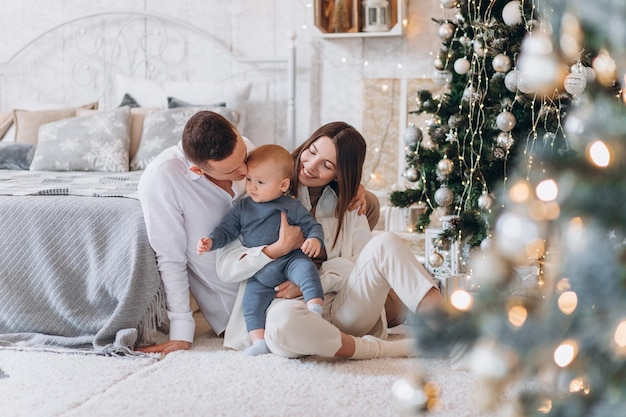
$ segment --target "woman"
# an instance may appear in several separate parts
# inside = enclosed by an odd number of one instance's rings
[[[293,288],[281,286],[278,295],[286,298],[275,300],[267,311],[266,341],[272,352],[285,357],[295,357],[306,355],[334,356],[357,359],[411,355],[414,347],[412,340],[387,341],[384,305],[389,292],[392,288],[410,311],[431,312],[443,307],[443,299],[432,278],[398,237],[388,232],[373,237],[366,218],[347,209],[359,190],[366,147],[363,136],[351,126],[342,122],[333,122],[320,127],[313,135],[293,152],[295,168],[292,191],[313,214],[323,227],[325,236],[325,252],[319,256],[320,274],[325,294],[324,320],[309,312],[301,300],[284,299],[294,297]],[[247,249],[236,243],[218,253],[218,272],[223,281],[234,282],[247,278],[271,260],[258,249]],[[240,290],[225,336],[225,346],[240,349],[245,347],[245,327],[241,322]]]

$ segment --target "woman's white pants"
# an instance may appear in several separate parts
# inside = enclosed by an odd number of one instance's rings
[[[369,334],[386,339],[386,321],[384,313],[384,305],[390,288],[394,289],[402,301],[410,311],[415,312],[419,304],[428,291],[436,285],[431,276],[399,237],[389,232],[383,232],[373,237],[365,246],[356,261],[355,265],[339,291],[335,294],[327,294],[325,298],[324,319],[308,311],[306,304],[299,300],[281,300],[273,303],[267,311],[265,339],[271,351],[276,354],[287,357],[296,357],[305,355],[334,356],[341,346],[341,332],[356,336]]]

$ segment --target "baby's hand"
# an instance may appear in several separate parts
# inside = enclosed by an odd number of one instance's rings
[[[321,244],[319,240],[315,238],[309,238],[304,241],[304,242],[301,247],[302,252],[309,256],[310,257],[315,257],[319,255],[321,248]]]
[[[207,237],[203,237],[198,240],[197,247],[197,251],[198,255],[202,255],[203,253],[208,252],[211,250],[212,244],[212,239]]]

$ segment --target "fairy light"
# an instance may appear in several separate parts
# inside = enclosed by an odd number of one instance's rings
[[[528,316],[528,312],[526,308],[520,305],[515,305],[509,309],[508,314],[508,320],[513,326],[518,328],[522,326],[525,322]]]
[[[450,296],[450,304],[460,311],[469,311],[473,305],[473,296],[468,292],[464,290],[458,289],[453,292]]]
[[[565,291],[558,297],[557,304],[560,311],[566,315],[570,315],[576,310],[578,303],[578,298],[577,294],[573,291]]]
[[[626,348],[626,319],[624,319],[624,320],[620,322],[616,328],[614,335],[614,340],[618,347],[622,348]]]
[[[546,202],[551,201],[556,199],[558,195],[558,187],[556,183],[553,179],[548,179],[542,181],[537,185],[536,190],[537,197],[541,200]]]
[[[587,154],[592,163],[599,167],[604,168],[610,165],[611,159],[611,154],[609,148],[601,140],[597,140],[590,145],[587,150]]]
[[[563,342],[555,349],[553,357],[555,362],[559,367],[564,368],[571,364],[577,355],[578,353],[578,344],[574,340],[568,339]]]

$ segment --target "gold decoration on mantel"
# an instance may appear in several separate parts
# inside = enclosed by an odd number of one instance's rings
[[[399,125],[400,119],[402,79],[396,78],[363,79],[363,108],[361,132],[367,143],[367,151],[363,174],[363,182],[371,191],[391,192],[395,186],[404,187],[404,183],[399,183],[401,174],[405,169],[404,145]],[[435,95],[441,93],[443,87],[437,85],[430,79],[407,79],[407,98],[406,111],[416,110],[415,98],[418,91],[427,89]],[[419,115],[406,115],[407,125],[412,123],[421,129],[425,126],[424,120],[429,117],[423,113]],[[426,129],[423,129],[424,141],[429,139]]]

